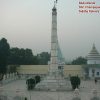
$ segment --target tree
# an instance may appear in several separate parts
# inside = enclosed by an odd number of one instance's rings
[[[87,64],[87,59],[86,59],[82,57],[79,57],[74,60],[72,62],[73,65],[78,65]]]
[[[10,65],[27,65],[38,64],[38,61],[36,56],[34,56],[31,49],[26,49],[20,48],[22,49],[15,47],[17,48],[12,48],[10,49],[10,53],[9,60],[8,61]]]
[[[29,64],[30,65],[34,64],[35,65],[39,64],[38,63],[36,56],[34,56],[31,49],[26,49],[25,52],[25,58],[24,62],[27,66]]]
[[[50,62],[50,54],[47,52],[43,52],[39,54],[38,53],[37,57],[39,65],[47,65],[48,63],[49,60]]]
[[[8,63],[7,64],[9,53],[10,55],[9,49],[10,51],[10,47],[6,39],[4,38],[3,37],[0,41],[0,80],[2,80],[3,76],[6,72],[6,67]]]
[[[16,48],[11,48],[10,51],[10,55],[8,60],[8,64],[11,65],[39,65],[37,64],[42,65],[40,64],[45,65],[47,65],[49,60],[50,60],[50,54],[47,52],[43,52],[39,54],[35,55],[37,56],[33,55],[32,50],[27,48],[28,49],[20,48],[14,47]]]

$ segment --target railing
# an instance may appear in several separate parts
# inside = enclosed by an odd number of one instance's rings
[[[3,84],[7,84],[18,79],[18,77],[17,73],[8,73],[10,74],[5,74],[3,77],[3,79],[0,83]]]

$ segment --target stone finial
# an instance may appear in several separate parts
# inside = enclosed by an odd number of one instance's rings
[[[75,97],[76,96],[79,96],[79,89],[76,88],[74,92]]]
[[[74,98],[73,96],[72,100],[81,100],[79,93],[79,89],[76,88],[74,92]]]

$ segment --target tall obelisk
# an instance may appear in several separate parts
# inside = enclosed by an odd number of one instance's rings
[[[49,69],[50,75],[51,75],[55,76],[58,75],[58,54],[57,56],[58,43],[57,30],[57,13],[56,2],[54,2],[54,6],[52,10],[52,24],[51,37],[51,57],[50,70]]]
[[[56,6],[57,0],[54,2],[54,6],[52,10],[52,23],[51,38],[51,59],[49,71],[49,75],[46,76],[41,82],[36,85],[35,89],[40,90],[49,90],[53,91],[60,90],[69,90],[71,85],[70,86],[70,82],[65,80],[63,76],[61,74],[58,68],[58,48],[59,48],[58,44],[57,29],[57,10]]]

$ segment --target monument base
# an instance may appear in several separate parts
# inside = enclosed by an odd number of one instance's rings
[[[54,91],[67,91],[71,90],[71,84],[69,79],[65,79],[61,76],[56,77],[58,76],[48,76],[46,77],[45,78],[45,79],[41,81],[41,82],[36,85],[35,90],[41,90]]]

